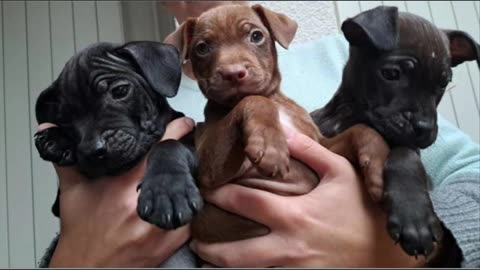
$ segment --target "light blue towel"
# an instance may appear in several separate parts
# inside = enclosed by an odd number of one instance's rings
[[[325,105],[340,85],[343,69],[348,57],[348,44],[342,35],[336,34],[326,36],[310,42],[299,44],[294,44],[287,50],[277,46],[282,80],[281,88],[284,93],[310,112]],[[423,151],[422,155],[427,171],[431,176],[435,186],[457,174],[472,175],[479,179],[480,171],[480,146],[474,142],[464,133],[440,116],[439,121],[439,133],[437,141],[431,146]],[[198,88],[197,83],[183,75],[179,92],[177,96],[170,100],[173,107],[183,112],[196,121],[203,121],[203,109],[207,101]]]

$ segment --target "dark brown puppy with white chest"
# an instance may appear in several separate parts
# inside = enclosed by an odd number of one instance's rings
[[[195,142],[199,160],[198,180],[201,189],[206,190],[231,182],[284,195],[298,195],[307,193],[316,186],[319,180],[316,174],[302,163],[290,157],[285,137],[281,125],[285,125],[297,130],[355,162],[362,160],[363,165],[369,164],[364,171],[367,181],[381,182],[384,161],[389,149],[380,136],[374,131],[362,125],[355,126],[331,140],[323,137],[306,111],[279,91],[281,78],[277,63],[275,41],[287,49],[295,34],[298,25],[285,15],[277,13],[257,5],[251,7],[244,5],[227,5],[210,10],[196,18],[191,18],[184,22],[178,30],[167,38],[166,42],[174,44],[182,51],[184,59],[190,60],[193,72],[203,93],[209,99],[205,111],[205,123],[198,125]],[[194,219],[192,224],[193,236],[200,240],[208,242],[231,241],[267,234],[269,229],[261,225],[206,204],[201,212]]]

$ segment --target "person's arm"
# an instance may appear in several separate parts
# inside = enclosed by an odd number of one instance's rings
[[[422,159],[434,185],[431,196],[435,212],[453,236],[462,253],[462,267],[480,267],[480,146],[464,133],[440,116],[439,121],[439,136],[433,145],[422,152]]]
[[[185,226],[173,231],[164,231],[140,219],[136,210],[138,194],[136,190],[146,165],[144,161],[125,174],[119,176],[102,178],[95,181],[89,181],[79,174],[71,167],[55,167],[60,180],[60,233],[58,242],[48,266],[53,267],[155,267],[161,264],[189,239],[189,227]],[[193,121],[186,118],[180,118],[170,123],[162,139],[178,139],[188,133],[193,127]]]

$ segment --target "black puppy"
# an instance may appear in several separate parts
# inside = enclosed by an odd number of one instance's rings
[[[97,43],[81,51],[69,60],[58,78],[45,90],[40,94],[36,104],[36,114],[38,123],[52,122],[58,126],[38,132],[35,136],[35,144],[42,158],[62,166],[75,165],[79,172],[92,180],[101,176],[121,174],[138,164],[150,150],[145,176],[141,183],[137,209],[141,218],[164,229],[170,229],[185,225],[202,206],[202,201],[192,173],[196,167],[196,159],[190,146],[174,140],[168,140],[157,143],[164,133],[167,125],[170,121],[183,115],[170,107],[165,97],[174,97],[178,91],[181,75],[181,64],[179,54],[176,48],[170,45],[153,42],[132,42],[124,45],[105,43]],[[52,209],[55,215],[59,216],[59,193]]]
[[[466,32],[441,30],[423,18],[409,13],[399,12],[396,7],[381,6],[364,12],[343,22],[341,29],[350,45],[350,56],[344,69],[341,85],[332,99],[327,105],[311,114],[320,130],[327,136],[335,136],[356,123],[365,123],[377,130],[382,135],[392,148],[384,170],[384,193],[382,198],[375,194],[371,194],[375,199],[382,199],[388,212],[388,230],[392,238],[400,243],[404,250],[411,255],[429,255],[433,249],[433,243],[441,240],[443,232],[440,221],[434,212],[428,193],[429,180],[420,158],[420,149],[430,146],[437,138],[437,107],[452,76],[452,68],[466,61],[476,60],[480,62],[479,46]]]

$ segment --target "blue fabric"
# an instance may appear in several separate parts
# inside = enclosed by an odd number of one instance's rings
[[[334,94],[341,82],[343,68],[348,58],[348,43],[340,33],[323,37],[313,41],[299,44],[294,44],[287,50],[277,46],[282,81],[281,90],[287,95],[309,111],[322,107]],[[445,181],[450,181],[460,175],[476,179],[480,182],[480,146],[472,141],[468,136],[439,115],[439,133],[438,138],[434,144],[422,152],[422,158],[428,173],[432,177],[435,187]],[[183,76],[178,96],[170,100],[174,108],[183,112],[196,121],[203,121],[203,109],[207,101],[199,90],[195,81]]]

